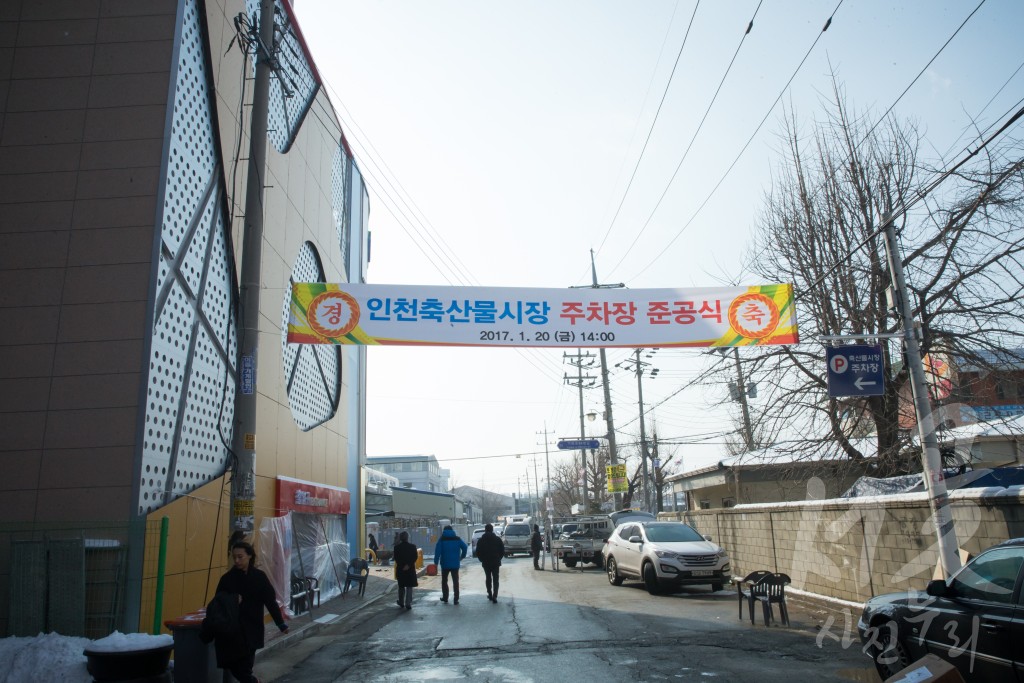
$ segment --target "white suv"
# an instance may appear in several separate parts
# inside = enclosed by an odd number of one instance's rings
[[[472,556],[476,557],[476,549],[477,543],[480,537],[485,533],[485,527],[481,527],[474,530],[472,534],[471,541],[471,552]]]
[[[679,522],[649,522],[634,521],[621,523],[606,542],[603,550],[604,562],[609,582],[616,587],[626,578],[642,580],[649,593],[654,594],[684,585],[710,584],[712,591],[720,591],[730,579],[730,561],[726,551],[698,533],[692,526]]]

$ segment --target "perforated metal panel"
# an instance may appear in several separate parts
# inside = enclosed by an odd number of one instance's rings
[[[337,232],[342,265],[348,276],[350,267],[349,260],[350,253],[351,225],[348,199],[351,195],[352,174],[350,170],[352,163],[351,158],[347,155],[343,146],[339,145],[335,150],[332,161],[332,184],[331,188],[332,210],[332,216]]]
[[[200,19],[201,5],[194,0],[186,3],[175,83],[173,119],[160,226],[161,245],[149,367],[141,475],[137,507],[139,514],[146,514],[213,479],[224,471],[231,439],[235,385],[236,335],[232,257],[229,251],[219,157],[213,127],[211,96],[204,52],[207,43]]]
[[[297,35],[290,9],[282,0],[275,0],[275,47],[276,67],[271,78],[268,126],[268,138],[279,153],[288,152],[319,89],[320,85]],[[250,17],[259,15],[259,0],[246,0],[247,13]],[[255,60],[253,60],[253,74],[255,74]]]
[[[287,342],[287,330],[291,300],[291,284],[298,282],[325,282],[325,274],[315,246],[306,241],[299,250],[284,298],[282,316],[282,358],[288,398],[293,419],[302,430],[307,431],[327,421],[336,413],[340,397],[341,377],[341,363],[340,348],[333,345],[315,345],[291,344]]]

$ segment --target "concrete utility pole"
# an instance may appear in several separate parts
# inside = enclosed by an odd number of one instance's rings
[[[736,366],[738,399],[741,404],[743,422],[744,424],[744,439],[748,453],[754,449],[754,442],[747,398],[747,389],[742,371],[738,349],[734,346],[732,350]],[[737,504],[741,501],[737,497]]]
[[[610,461],[613,466],[618,465],[617,451],[612,406],[610,392],[609,375],[606,356],[606,351],[604,347],[600,347],[599,352],[605,409],[604,414],[606,422],[606,437],[608,444]],[[598,284],[594,259],[594,252],[591,248],[592,288],[623,288],[625,283],[611,284]],[[622,497],[621,492],[616,491],[613,493],[615,510],[622,510]]]
[[[958,545],[941,464],[941,457],[935,431],[925,374],[908,290],[905,279],[894,224],[889,212],[882,217],[888,263],[893,284],[897,290],[897,306],[902,319],[904,352],[911,382],[920,439],[922,446],[922,466],[925,480],[929,493],[929,503],[934,521],[941,564],[946,579],[962,566],[957,551]]]
[[[646,511],[651,512],[650,488],[651,490],[648,468],[649,453],[647,444],[643,401],[642,388],[642,376],[644,372],[644,367],[651,365],[640,360],[641,348],[636,348],[635,353],[635,360],[622,362],[618,366],[634,370],[637,376],[638,392],[640,433],[642,458],[642,475],[644,491],[644,506]],[[655,367],[650,374],[652,378],[656,376],[659,370]],[[632,368],[628,367],[631,363],[636,365]],[[657,350],[652,348],[652,353]]]
[[[577,376],[574,383],[566,373],[564,380],[568,385],[578,387],[579,393],[580,411],[579,415],[580,425],[580,437],[581,441],[586,439],[584,419],[584,412],[583,393],[584,383],[588,382],[587,387],[593,386],[593,377],[582,375],[583,368],[592,366],[592,354],[583,354],[580,348],[575,356],[563,354],[564,359],[576,359],[567,361],[577,367]],[[586,449],[581,447],[581,455],[583,490],[583,508],[584,514],[589,513],[589,502],[588,467]],[[589,361],[585,365],[584,358]]]
[[[549,434],[554,434],[554,432],[549,432],[546,428],[546,420],[544,426],[544,431],[539,433],[543,435],[545,451],[545,459],[546,481],[545,491],[542,516],[546,517],[545,534],[547,538],[549,549],[551,546],[551,529],[553,521],[553,516],[548,506],[548,500],[551,496],[551,492],[548,439]],[[553,509],[553,499],[551,507]]]
[[[255,78],[250,123],[250,147],[247,180],[240,277],[237,381],[234,409],[235,426],[232,439],[231,517],[230,532],[240,531],[250,537],[255,526],[255,489],[256,383],[258,364],[259,313],[263,235],[264,177],[266,166],[267,133],[272,52],[274,48],[274,0],[261,0],[255,61]]]

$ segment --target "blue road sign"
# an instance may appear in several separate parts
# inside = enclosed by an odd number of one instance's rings
[[[828,369],[827,380],[830,397],[866,396],[882,395],[884,391],[883,357],[880,345],[858,345],[830,347],[826,348]]]
[[[596,449],[600,446],[599,441],[595,439],[563,439],[558,441],[557,445],[558,449],[563,450]]]

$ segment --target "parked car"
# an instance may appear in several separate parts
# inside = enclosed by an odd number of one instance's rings
[[[621,585],[626,578],[642,580],[649,593],[655,594],[685,585],[710,584],[712,591],[720,591],[730,579],[730,558],[725,550],[687,524],[679,522],[666,522],[628,521],[617,526],[604,545],[603,554],[608,580],[614,586]]]
[[[531,553],[531,545],[530,541],[532,533],[532,529],[530,525],[526,523],[511,523],[505,526],[502,536],[503,542],[505,547],[506,555],[510,557],[516,553]]]
[[[476,547],[478,539],[483,535],[485,531],[485,527],[481,527],[476,529],[472,532],[471,543],[471,552],[472,556],[476,557]]]
[[[912,591],[877,596],[868,600],[858,623],[858,631],[866,654],[872,658],[881,677],[885,679],[927,654],[936,655],[957,667],[964,679],[972,681],[1014,681],[1024,666],[1024,652],[1020,647],[1024,634],[1024,622],[1021,617],[1021,586],[1024,563],[1024,538],[1016,538],[989,548],[970,561],[947,581],[939,580],[931,581],[924,592]]]

